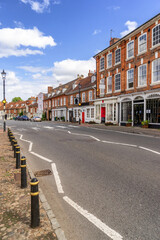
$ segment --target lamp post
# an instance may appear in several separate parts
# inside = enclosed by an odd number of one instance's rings
[[[5,119],[6,121],[5,116],[5,106],[6,102],[5,95],[5,85],[6,73],[4,70],[1,72],[3,83],[3,102],[4,106],[3,104],[4,108],[4,116],[3,121],[4,125],[3,123],[3,129],[5,133],[6,130],[6,123]]]
[[[81,99],[80,94],[81,84],[79,82],[78,86],[79,90],[79,106],[81,106]],[[80,123],[80,110],[79,112],[79,125]]]

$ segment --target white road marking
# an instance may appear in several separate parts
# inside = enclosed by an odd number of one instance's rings
[[[16,135],[20,135],[20,140],[24,141],[28,143],[29,143],[29,151],[28,149],[29,153],[32,149],[33,143],[30,141],[23,139],[22,140],[23,135],[21,134],[15,133]]]
[[[91,135],[83,134],[75,133],[71,133],[69,130],[68,132],[69,134],[81,136],[90,137],[94,139],[95,140],[100,142],[101,140]]]
[[[68,127],[62,126],[57,126],[55,127],[62,128],[66,128]]]
[[[109,227],[104,223],[86,210],[85,210],[76,203],[69,198],[70,197],[64,196],[63,199],[71,206],[76,210],[82,215],[86,218],[98,228],[108,236],[112,239],[115,240],[121,240],[124,238],[121,235]]]
[[[43,128],[50,129],[54,129],[54,127],[47,126],[43,126]]]
[[[81,128],[78,126],[70,125],[66,125],[69,127],[74,128]]]
[[[40,159],[47,161],[47,162],[51,162],[53,161],[49,159],[38,154],[34,152],[29,152],[32,154],[38,157],[38,158],[42,158]]]
[[[106,143],[120,145],[134,147],[139,147],[136,145],[129,144],[116,142],[107,141],[102,141],[100,142]]]
[[[64,193],[61,183],[59,175],[57,170],[56,165],[57,164],[53,163],[51,165],[55,180],[57,187],[58,192],[60,193]]]
[[[37,127],[31,127],[32,129],[37,131],[41,129]]]
[[[139,146],[139,148],[144,150],[149,151],[156,154],[160,155],[160,152],[155,151],[151,149]]]

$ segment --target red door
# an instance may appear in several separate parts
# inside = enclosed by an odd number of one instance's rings
[[[101,122],[105,122],[105,107],[101,107]]]
[[[86,122],[85,121],[85,114],[86,113],[82,112],[82,123]]]

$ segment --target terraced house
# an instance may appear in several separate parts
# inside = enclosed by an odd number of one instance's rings
[[[151,127],[160,127],[160,13],[154,17],[127,35],[120,39],[116,38],[111,39],[110,46],[105,49],[94,56],[96,60],[97,82],[97,98],[95,101],[96,114],[95,119],[96,123],[105,122],[109,122],[118,123],[125,126],[128,121],[132,122],[133,126],[141,125],[142,121],[148,120]]]
[[[78,122],[80,118],[81,122],[85,122],[94,121],[94,112],[95,114],[93,103],[94,98],[95,100],[96,94],[96,74],[94,73],[89,72],[87,77],[85,79],[82,74],[80,77],[78,74],[77,78],[65,84],[59,86],[53,89],[52,87],[48,87],[48,92],[44,97],[44,112],[46,116],[47,120],[57,121],[58,120],[63,121]]]

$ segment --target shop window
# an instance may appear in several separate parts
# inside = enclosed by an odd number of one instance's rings
[[[87,118],[90,118],[90,109],[87,109]]]
[[[126,121],[126,122],[131,119],[132,119],[132,102],[123,102],[121,105],[121,121]]]
[[[96,119],[99,120],[100,120],[100,105],[96,105]]]
[[[149,120],[150,123],[160,123],[160,98],[158,99],[150,99],[146,101],[146,119]]]
[[[94,108],[91,108],[91,118],[94,118]]]
[[[107,104],[107,121],[113,121],[113,104]]]

